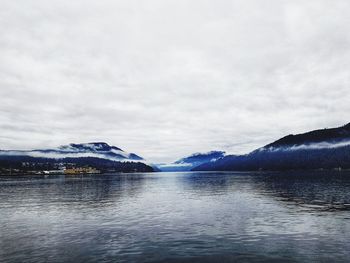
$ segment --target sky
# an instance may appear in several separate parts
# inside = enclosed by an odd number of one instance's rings
[[[142,156],[152,162],[170,162],[195,152],[206,152],[212,150],[223,150],[229,153],[246,153],[286,135],[322,128],[340,126],[349,122],[350,102],[349,86],[350,82],[350,1],[346,0],[214,0],[98,0],[0,0],[0,149],[27,149],[53,147],[74,142],[103,141]]]

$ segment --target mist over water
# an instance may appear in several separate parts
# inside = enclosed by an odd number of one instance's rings
[[[101,261],[120,262],[337,262],[348,262],[350,255],[350,173],[346,172],[235,173],[208,173],[190,172],[186,173],[163,173],[141,174],[65,176],[0,177],[0,262],[97,262]]]

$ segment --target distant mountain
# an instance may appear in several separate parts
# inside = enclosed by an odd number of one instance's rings
[[[211,162],[223,157],[224,157],[225,153],[226,152],[220,151],[211,151],[207,153],[196,153],[189,156],[176,161],[174,163],[166,164],[160,164],[156,166],[162,171],[189,171],[194,168],[204,163]]]
[[[215,161],[202,164],[192,170],[235,170],[239,171],[258,170],[289,170],[312,169],[333,169],[335,168],[350,169],[350,123],[341,127],[335,128],[318,130],[296,135],[289,135],[278,140],[254,151],[246,155],[229,155]]]
[[[342,144],[348,144],[350,140],[350,122],[349,124],[336,128],[322,129],[296,135],[289,135],[282,138],[274,142],[263,147],[264,149],[283,148],[311,148],[309,147],[318,148],[325,148],[342,146]]]
[[[145,159],[133,153],[128,153],[119,148],[115,146],[111,146],[104,142],[92,142],[90,143],[84,143],[78,144],[72,143],[68,145],[59,146],[58,148],[48,149],[41,149],[24,151],[20,150],[18,151],[0,150],[0,155],[17,155],[27,156],[47,158],[54,158],[58,159],[63,158],[86,157],[93,157],[112,160],[117,161],[140,161]]]
[[[46,170],[56,170],[63,166],[64,167],[85,167],[87,166],[95,168],[103,172],[152,172],[156,170],[143,162],[143,158],[133,153],[128,153],[117,147],[108,145],[107,143],[101,142],[91,142],[93,143],[74,144],[74,143],[51,149],[23,150],[0,150],[0,173],[5,174],[12,173],[17,170],[17,174],[28,173],[31,171],[38,172]]]

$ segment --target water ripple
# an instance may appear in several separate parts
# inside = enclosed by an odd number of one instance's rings
[[[0,178],[0,261],[10,262],[199,262],[347,262],[350,257],[350,246],[348,241],[350,237],[350,174],[344,173],[324,173],[253,173],[169,173],[122,175],[63,177],[65,176]]]

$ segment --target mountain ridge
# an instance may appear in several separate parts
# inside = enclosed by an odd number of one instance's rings
[[[128,153],[119,148],[115,146],[111,146],[104,142],[91,142],[87,143],[71,143],[67,145],[62,145],[55,148],[44,149],[24,150],[0,150],[0,155],[25,155],[27,156],[48,158],[59,159],[67,157],[94,157],[108,159],[118,161],[126,160],[135,161],[144,161],[144,158],[141,157],[134,153]]]
[[[347,124],[336,128],[331,128],[319,129],[303,133],[297,134],[296,135],[292,134],[285,136],[265,146],[266,148],[271,147],[278,147],[290,145],[294,145],[306,143],[314,143],[326,141],[339,141],[343,139],[350,139],[350,123]]]
[[[61,174],[70,169],[76,170],[83,169],[93,171],[100,173],[131,172],[154,172],[157,170],[149,165],[144,163],[144,159],[136,154],[126,152],[115,146],[111,146],[103,142],[94,142],[90,143],[72,143],[67,145],[63,145],[56,148],[46,149],[24,150],[0,150],[0,174],[10,175],[31,174],[39,174],[52,172]]]
[[[192,168],[196,167],[201,164],[211,161],[216,160],[225,156],[225,152],[223,151],[214,150],[209,152],[201,153],[194,153],[186,157],[180,159],[172,163],[168,164],[158,164],[158,168],[162,171],[190,171]]]
[[[240,171],[273,170],[273,171],[282,170],[297,170],[320,169],[350,169],[350,123],[336,128],[320,129],[294,135],[288,135],[284,137],[244,155],[228,155],[213,162],[204,163],[192,169],[195,171],[209,171],[207,170],[231,171],[235,170]]]

